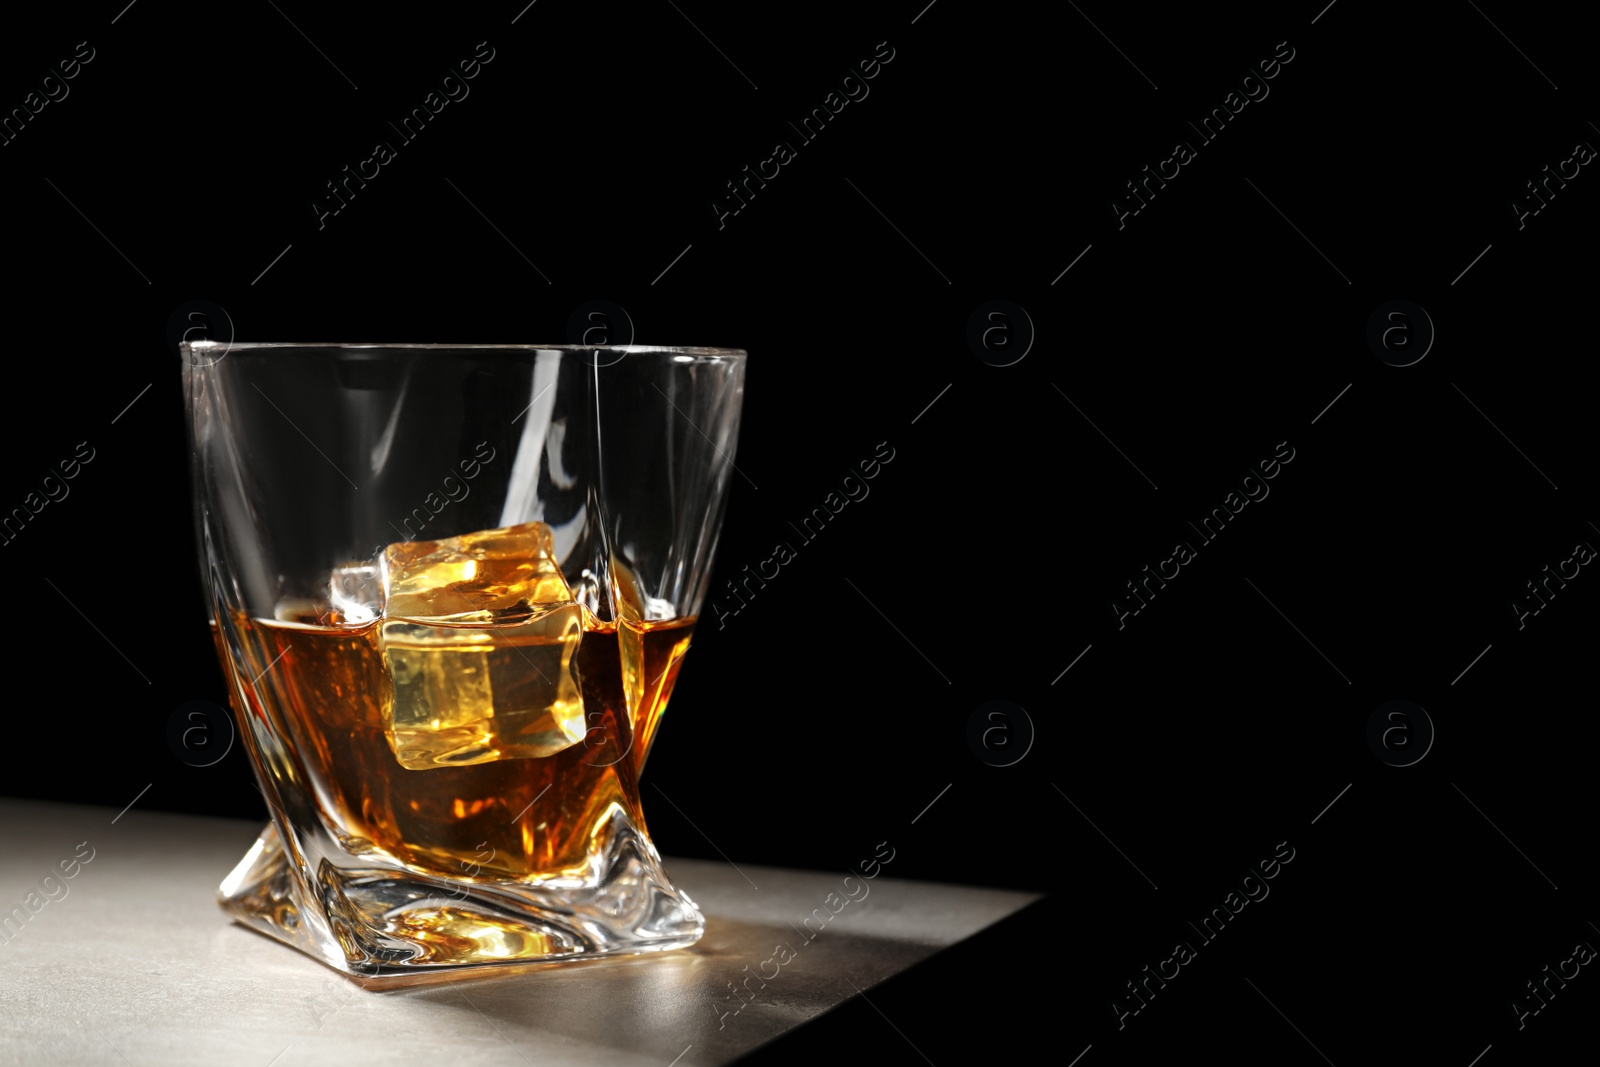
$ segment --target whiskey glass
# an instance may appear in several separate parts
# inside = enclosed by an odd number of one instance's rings
[[[673,885],[647,832],[638,783],[705,595],[732,469],[747,363],[743,351],[695,347],[394,344],[254,344],[199,341],[182,345],[197,536],[214,637],[245,747],[272,820],[219,889],[219,904],[236,920],[357,978],[378,979],[470,965],[587,958],[685,947],[700,938],[705,922],[695,903]]]

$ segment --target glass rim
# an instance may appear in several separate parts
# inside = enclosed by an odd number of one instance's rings
[[[513,343],[458,343],[306,342],[256,342],[203,340],[182,340],[178,346],[186,352],[209,353],[219,349],[229,352],[240,350],[298,350],[321,349],[381,351],[390,350],[420,351],[517,352],[599,352],[646,355],[650,354],[679,355],[720,359],[747,359],[747,350],[725,347],[650,345],[517,344]]]

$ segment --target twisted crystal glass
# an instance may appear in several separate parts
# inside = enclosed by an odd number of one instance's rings
[[[352,975],[374,978],[463,965],[593,957],[688,946],[704,929],[699,908],[672,884],[645,827],[638,782],[703,601],[732,469],[743,390],[744,352],[704,348],[358,344],[248,344],[201,341],[183,345],[196,522],[216,644],[270,824],[220,888],[220,905],[237,920]]]

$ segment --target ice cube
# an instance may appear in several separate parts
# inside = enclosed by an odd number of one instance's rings
[[[440,624],[502,624],[525,621],[550,609],[574,604],[574,599],[554,556],[552,528],[540,521],[510,527],[480,531],[434,542],[410,542],[388,545],[380,560],[385,603],[384,615]]]
[[[383,589],[378,567],[372,563],[351,563],[336,568],[330,581],[329,604],[334,614],[334,621],[341,625],[363,625],[377,619],[383,613]]]
[[[554,557],[552,530],[538,522],[466,534],[440,541],[396,544],[386,547],[377,566],[385,602],[377,637],[391,689],[384,704],[385,727],[399,764],[413,770],[552,755],[580,742],[587,731],[575,658],[583,634],[583,618]]]

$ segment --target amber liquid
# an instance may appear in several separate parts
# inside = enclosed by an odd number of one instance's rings
[[[553,755],[414,770],[401,766],[384,727],[383,704],[388,685],[375,624],[356,629],[236,617],[233,621],[245,662],[231,664],[248,727],[278,739],[298,777],[303,776],[325,820],[353,852],[377,849],[408,865],[448,878],[585,879],[594,845],[609,817],[619,811],[644,832],[637,780],[693,632],[694,618],[655,622],[607,626],[589,618],[575,657],[588,732],[582,741]],[[516,670],[545,638],[496,630],[494,657],[504,670]],[[218,634],[219,650],[227,667],[231,656]],[[248,745],[261,770],[260,747]]]

